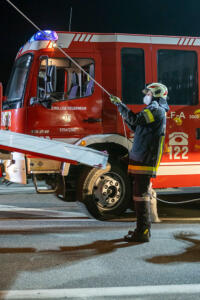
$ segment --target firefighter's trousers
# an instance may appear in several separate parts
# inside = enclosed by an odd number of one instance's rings
[[[150,228],[151,222],[159,222],[159,219],[157,213],[157,205],[156,194],[154,190],[153,191],[151,181],[151,176],[144,174],[136,174],[131,176],[133,187],[133,199],[135,207],[136,214],[137,220],[137,228],[140,232],[141,231],[145,230],[146,228]]]

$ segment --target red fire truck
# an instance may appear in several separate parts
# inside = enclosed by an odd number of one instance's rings
[[[46,181],[50,192],[54,192],[65,201],[78,200],[83,201],[89,195],[102,215],[120,215],[130,204],[130,184],[127,177],[126,166],[122,159],[128,152],[132,145],[133,133],[126,129],[128,139],[126,139],[122,120],[115,106],[111,104],[108,95],[90,78],[92,77],[111,93],[123,99],[124,103],[135,112],[139,111],[143,108],[141,91],[148,82],[161,82],[168,87],[170,111],[167,116],[167,131],[164,152],[157,178],[152,180],[154,188],[162,188],[194,186],[200,186],[200,113],[199,72],[200,38],[196,37],[162,36],[123,34],[110,34],[44,31],[49,35],[49,39],[39,31],[22,47],[18,53],[5,94],[2,98],[1,129],[55,140],[108,152],[111,169],[106,171],[85,166],[68,165],[69,173],[67,177],[62,175],[60,162],[27,155],[20,155],[16,153],[1,153],[7,180],[26,184],[28,177],[33,176],[37,192],[47,192],[38,188],[37,181],[41,179]],[[18,159],[25,161],[26,169],[14,168],[10,169],[10,165],[17,164]],[[71,57],[77,64],[68,59],[55,45],[59,47]],[[78,64],[89,74],[88,76],[76,65]]]

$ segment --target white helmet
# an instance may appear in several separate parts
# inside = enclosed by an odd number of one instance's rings
[[[160,97],[166,99],[168,94],[168,90],[166,86],[160,83],[150,83],[152,84],[148,84],[146,88],[143,91],[144,94],[147,94],[148,91],[151,91],[153,95],[153,97],[158,98]]]

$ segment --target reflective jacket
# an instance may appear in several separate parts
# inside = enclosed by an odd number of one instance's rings
[[[151,176],[151,177],[155,177],[162,155],[164,143],[166,127],[166,113],[169,109],[169,107],[166,100],[162,98],[158,98],[158,100],[153,99],[150,105],[146,106],[141,112],[137,113],[132,112],[125,104],[118,104],[118,109],[123,118],[125,119],[126,123],[131,130],[134,131],[134,139],[132,148],[129,154],[129,162],[128,169],[129,173],[134,174],[147,174]]]

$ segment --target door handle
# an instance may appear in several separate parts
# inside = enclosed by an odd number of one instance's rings
[[[196,139],[199,140],[200,140],[200,128],[196,128]]]

